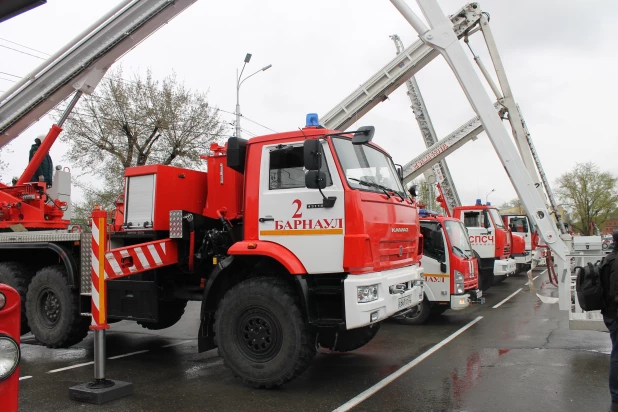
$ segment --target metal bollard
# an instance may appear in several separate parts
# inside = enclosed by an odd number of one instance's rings
[[[91,307],[92,321],[90,329],[94,331],[94,380],[90,382],[69,388],[69,397],[73,400],[91,403],[101,404],[132,394],[132,383],[107,379],[105,369],[106,355],[105,338],[106,330],[110,328],[107,320],[106,295],[107,289],[105,281],[107,277],[105,270],[105,260],[107,232],[107,212],[96,208],[92,213],[92,225],[91,278]]]

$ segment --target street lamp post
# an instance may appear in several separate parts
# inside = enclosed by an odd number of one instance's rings
[[[243,82],[249,78],[262,71],[264,71],[272,67],[272,64],[268,64],[245,78],[241,80],[242,75],[244,71],[245,66],[250,60],[253,54],[247,53],[245,57],[243,66],[239,75],[237,68],[237,76],[236,74],[237,81],[237,91],[236,110],[235,114],[236,116],[235,137],[241,137],[240,116],[241,118],[240,110],[239,97],[239,93],[240,87]]]
[[[488,197],[491,193],[495,192],[495,189],[493,189],[487,193],[486,196],[486,205],[487,203]]]

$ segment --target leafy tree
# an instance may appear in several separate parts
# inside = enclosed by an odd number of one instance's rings
[[[593,222],[597,227],[601,227],[618,204],[618,179],[607,172],[601,172],[598,166],[591,162],[581,164],[577,163],[573,170],[564,174],[557,179],[557,188],[556,192],[563,205],[567,208],[572,218],[572,226],[579,232],[586,235],[594,235],[594,230],[590,227]]]
[[[71,146],[65,158],[85,173],[75,184],[85,191],[85,202],[75,207],[76,218],[84,218],[96,203],[108,209],[112,207],[114,199],[122,192],[124,171],[128,167],[155,164],[171,165],[189,168],[204,168],[200,155],[206,153],[211,143],[220,139],[226,127],[219,117],[218,110],[209,104],[206,93],[187,89],[173,74],[160,81],[153,79],[150,69],[143,78],[136,74],[131,81],[123,80],[121,67],[104,78],[93,96],[83,96],[66,123],[60,138]],[[87,175],[93,177],[102,184],[94,188],[84,180]]]

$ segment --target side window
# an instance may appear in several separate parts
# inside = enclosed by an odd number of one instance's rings
[[[442,231],[439,225],[434,224],[430,225],[421,225],[421,233],[423,234],[424,250],[424,255],[426,255],[441,262],[444,261],[445,253],[444,239],[443,236]]]
[[[464,225],[467,227],[484,227],[481,217],[480,213],[475,211],[472,211],[468,212],[464,212]]]
[[[270,152],[269,167],[269,190],[275,190],[297,188],[305,188],[305,173],[303,155],[303,146],[285,146],[287,147],[277,148]],[[322,154],[322,164],[321,171],[325,173],[326,177],[326,186],[332,186],[332,181],[324,154]]]

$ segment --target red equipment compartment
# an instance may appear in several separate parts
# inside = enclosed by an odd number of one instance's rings
[[[210,149],[213,155],[209,156],[202,156],[202,158],[207,160],[208,174],[208,196],[202,214],[212,218],[218,218],[218,211],[225,208],[225,217],[231,220],[241,218],[243,210],[242,209],[244,176],[240,173],[231,168],[227,167],[227,145],[221,146],[216,143],[212,143]]]
[[[182,210],[202,215],[205,206],[208,189],[208,173],[187,169],[161,165],[149,165],[125,169],[126,180],[124,206],[125,211],[124,218],[125,230],[141,230],[148,229],[165,231],[169,230],[170,217],[168,213],[172,210]],[[133,224],[127,227],[128,222]]]

